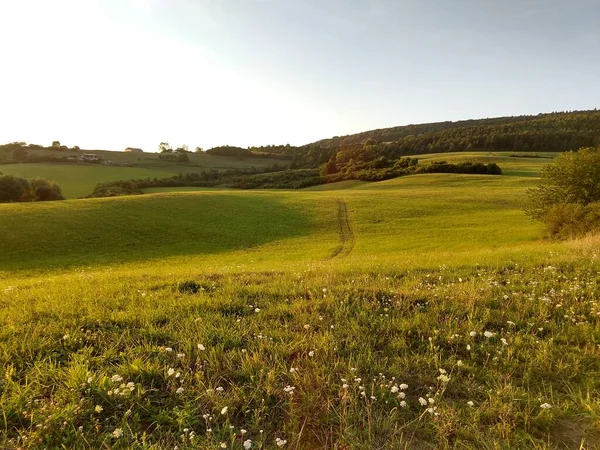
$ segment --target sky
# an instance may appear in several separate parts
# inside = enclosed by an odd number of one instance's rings
[[[600,0],[0,0],[0,143],[16,141],[48,145],[55,140],[86,149],[121,150],[129,146],[155,152],[160,142],[206,148],[222,145],[250,146],[276,144],[301,145],[327,137],[404,124],[600,108]]]

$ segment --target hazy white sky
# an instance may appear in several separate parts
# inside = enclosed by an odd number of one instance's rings
[[[120,149],[131,145],[155,152],[159,141],[207,148],[218,145],[302,144],[328,137],[401,124],[600,107],[600,0],[75,0],[0,0],[0,143],[19,140],[46,145],[57,139],[66,145],[92,149]]]

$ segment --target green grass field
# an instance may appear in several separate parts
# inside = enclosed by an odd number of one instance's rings
[[[97,164],[67,163],[0,164],[0,172],[28,178],[37,177],[42,177],[56,181],[62,188],[66,198],[79,198],[91,194],[95,186],[99,183],[122,180],[149,178],[166,178],[182,173],[197,173],[209,170],[243,169],[253,167],[269,167],[276,163],[284,166],[286,161],[278,161],[269,159],[251,158],[240,159],[213,155],[189,153],[190,163],[183,163],[175,161],[159,160],[157,154],[140,154],[106,151],[94,151],[104,160],[109,160],[119,163],[131,164],[131,167],[111,166]],[[79,154],[76,152],[66,152],[46,150],[37,150],[37,153],[59,157]],[[29,152],[35,154],[36,149]]]
[[[596,237],[565,243],[542,242],[540,227],[521,212],[527,188],[536,184],[535,175],[547,160],[496,155],[508,177],[441,174],[416,175],[378,183],[346,182],[299,191],[163,190],[143,196],[0,205],[0,448],[210,449],[214,448],[373,449],[591,449],[600,447],[600,240]],[[474,154],[468,158],[493,158]]]

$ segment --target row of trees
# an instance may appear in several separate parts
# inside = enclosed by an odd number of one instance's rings
[[[64,200],[61,187],[56,182],[48,180],[44,178],[36,178],[28,179],[0,173],[0,203],[21,202],[43,201]]]

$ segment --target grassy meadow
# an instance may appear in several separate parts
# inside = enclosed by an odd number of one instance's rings
[[[472,449],[600,449],[600,240],[596,237],[561,244],[542,241],[540,227],[522,213],[526,188],[536,184],[535,175],[547,159],[495,155],[506,176],[438,174],[409,176],[377,183],[346,182],[298,191],[160,190],[140,196],[0,205],[0,448],[137,449]],[[455,157],[494,158],[485,153]]]
[[[91,194],[97,184],[106,182],[133,179],[152,178],[167,178],[178,174],[197,173],[209,170],[219,170],[269,167],[276,163],[285,166],[285,161],[255,158],[236,158],[214,155],[190,153],[188,163],[158,159],[158,154],[141,154],[106,151],[93,152],[105,160],[109,160],[122,164],[128,164],[132,166],[114,166],[97,164],[49,163],[0,164],[0,172],[27,178],[42,177],[58,182],[62,189],[65,197],[69,199],[84,197]],[[69,155],[77,155],[85,152],[69,152],[53,151],[44,149],[37,152],[46,155],[61,157]],[[31,150],[32,155],[37,151]]]

